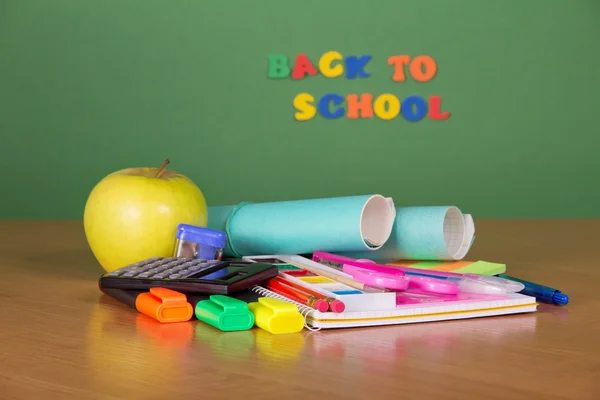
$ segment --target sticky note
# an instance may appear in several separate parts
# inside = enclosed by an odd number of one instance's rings
[[[483,261],[478,261],[470,264],[461,268],[456,269],[452,272],[464,274],[471,273],[485,275],[495,275],[504,273],[506,270],[505,264],[494,263]]]

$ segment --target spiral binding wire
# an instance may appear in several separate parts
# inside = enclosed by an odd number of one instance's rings
[[[282,300],[295,305],[298,307],[299,311],[302,316],[304,320],[304,327],[310,331],[314,331],[313,332],[321,330],[321,328],[312,327],[308,324],[307,319],[308,316],[314,314],[315,310],[310,307],[273,292],[263,287],[259,286],[255,286],[250,289],[260,295],[266,297]]]

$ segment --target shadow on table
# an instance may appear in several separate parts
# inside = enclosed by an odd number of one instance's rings
[[[567,307],[547,304],[539,304],[537,314],[548,314],[552,315],[556,317],[563,322],[564,322],[568,319],[569,311]]]
[[[533,314],[481,318],[465,320],[433,322],[429,323],[400,325],[381,327],[337,330],[329,332],[319,332],[308,335],[307,342],[313,348],[317,357],[344,359],[360,359],[363,363],[382,364],[387,362],[394,363],[400,358],[408,356],[412,353],[417,353],[422,357],[426,355],[431,358],[441,356],[447,352],[474,346],[489,346],[513,339],[518,340],[525,340],[528,334],[532,339],[536,331],[537,317]]]
[[[55,276],[89,280],[98,280],[104,272],[90,251],[86,249],[64,249],[45,253],[43,256],[32,256],[24,255],[22,256],[29,270],[38,274],[50,274]]]

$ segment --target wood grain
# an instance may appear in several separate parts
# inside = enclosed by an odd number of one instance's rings
[[[87,247],[80,221],[0,221],[0,393],[0,400],[42,399],[159,400],[187,398],[204,399],[366,399],[391,398],[414,399],[552,399],[600,399],[600,220],[477,221],[477,240],[468,258],[506,263],[511,274],[559,288],[571,296],[571,304],[564,308],[541,306],[537,314],[378,328],[326,331],[277,336],[258,330],[223,334],[199,322],[162,326],[100,294],[96,282],[102,271]]]

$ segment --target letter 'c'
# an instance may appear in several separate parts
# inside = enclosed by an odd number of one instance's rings
[[[344,72],[344,67],[341,63],[334,66],[332,66],[334,61],[343,61],[343,56],[339,52],[333,51],[329,51],[322,55],[319,61],[319,69],[322,75],[328,78],[333,78],[341,76]]]

